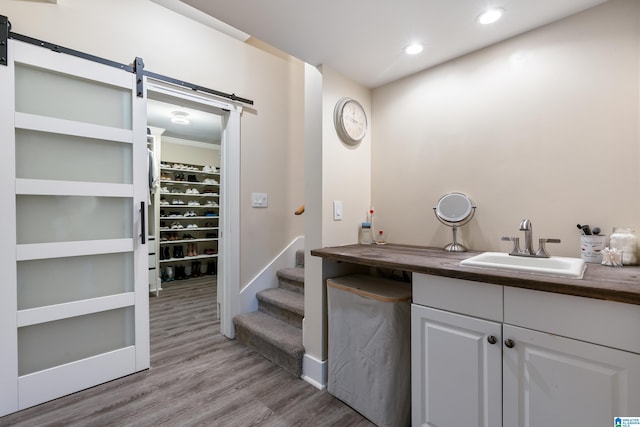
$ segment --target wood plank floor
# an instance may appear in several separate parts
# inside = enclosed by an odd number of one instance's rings
[[[220,335],[215,303],[216,295],[215,277],[207,276],[199,279],[173,283],[161,292],[160,297],[150,297],[151,345],[151,369],[116,380],[0,418],[0,426],[244,426],[373,426],[370,422],[325,391],[321,391],[273,364],[235,340],[230,340]]]

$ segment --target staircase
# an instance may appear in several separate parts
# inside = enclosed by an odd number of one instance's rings
[[[235,334],[237,339],[269,360],[285,369],[300,378],[302,372],[302,360],[304,353],[302,342],[302,320],[304,316],[304,251],[296,251],[296,267],[278,270],[277,275],[279,286],[261,291],[256,294],[258,301],[258,310],[254,312],[241,314],[234,317]]]

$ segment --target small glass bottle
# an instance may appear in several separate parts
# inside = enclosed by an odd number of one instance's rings
[[[614,227],[613,231],[609,237],[609,244],[611,248],[614,248],[622,251],[623,257],[622,261],[624,265],[635,265],[637,262],[637,239],[635,231],[633,229],[624,227]]]
[[[383,245],[386,244],[386,237],[383,230],[379,230],[375,243],[379,245]]]

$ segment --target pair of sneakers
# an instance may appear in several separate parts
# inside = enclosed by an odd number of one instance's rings
[[[202,168],[202,172],[211,173],[215,173],[217,172],[217,168],[214,166],[209,166],[207,165]]]

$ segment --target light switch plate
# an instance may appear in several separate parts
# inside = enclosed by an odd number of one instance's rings
[[[338,221],[342,220],[343,212],[342,201],[338,200],[334,200],[333,203],[333,219],[334,221]]]
[[[268,207],[268,197],[267,193],[251,193],[251,203],[252,207],[257,208],[264,208]]]

